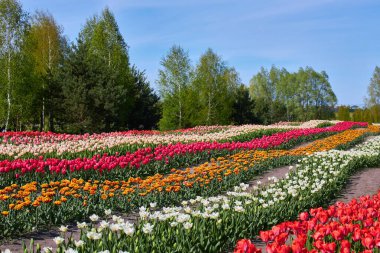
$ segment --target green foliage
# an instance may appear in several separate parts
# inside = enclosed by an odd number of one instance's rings
[[[326,121],[328,122],[323,122],[317,125],[316,128],[324,128],[329,127],[335,125],[333,123]]]
[[[0,127],[5,129],[20,130],[26,129],[76,132],[94,132],[120,130],[135,128],[155,128],[160,117],[160,105],[158,97],[149,86],[144,73],[130,66],[127,45],[122,37],[113,14],[106,7],[100,16],[96,15],[89,19],[78,36],[77,43],[68,46],[61,28],[50,14],[45,12],[37,12],[31,20],[23,11],[19,2],[14,0],[0,0],[0,72]]]
[[[365,100],[366,105],[367,107],[371,107],[375,105],[379,105],[380,103],[380,67],[376,66],[372,77],[369,84],[367,92],[368,92],[368,96]]]
[[[188,54],[180,46],[173,46],[161,62],[162,68],[159,72],[159,78],[158,82],[160,89],[160,93],[162,100],[162,117],[159,123],[161,129],[165,130],[196,126],[197,125],[229,124],[232,122],[252,122],[251,104],[252,102],[243,89],[240,95],[242,100],[236,99],[238,87],[241,83],[238,74],[235,69],[228,67],[216,53],[209,49],[201,56],[194,72]],[[239,108],[245,110],[240,116],[234,114]]]
[[[168,130],[192,126],[190,120],[189,122],[190,106],[191,102],[188,95],[190,92],[193,73],[188,53],[186,52],[179,46],[174,46],[169,51],[167,55],[162,59],[161,63],[162,69],[159,70],[159,77],[158,81],[160,93],[162,100],[163,114],[159,124],[161,129]]]
[[[31,26],[24,40],[25,47],[25,51],[33,61],[33,67],[31,71],[35,77],[34,85],[36,90],[33,99],[34,121],[40,118],[39,123],[40,125],[39,130],[54,130],[55,117],[59,117],[57,113],[56,114],[57,108],[55,101],[56,94],[59,94],[61,89],[57,84],[55,78],[60,70],[60,65],[63,63],[64,51],[67,46],[64,38],[62,34],[62,28],[57,24],[52,15],[46,12],[37,11],[32,20]]]
[[[353,120],[356,121],[363,121],[371,123],[377,122],[376,123],[380,122],[380,68],[376,65],[374,72],[367,90],[368,96],[364,99],[365,105],[366,103],[366,108],[363,109],[359,108],[353,111]]]
[[[233,123],[238,125],[254,123],[258,120],[254,117],[253,111],[254,105],[254,104],[249,95],[249,91],[247,87],[242,84],[237,88],[235,100],[232,109],[233,109],[232,118]]]
[[[145,73],[140,71],[136,67],[132,66],[132,74],[134,81],[134,86],[135,102],[131,111],[128,121],[128,127],[134,129],[150,129],[157,128],[157,123],[161,117],[161,106],[159,102],[159,98],[150,87],[149,83],[146,79]]]
[[[202,125],[229,124],[232,119],[232,107],[235,101],[237,87],[241,84],[238,74],[235,69],[227,67],[226,63],[222,61],[221,57],[219,56],[210,49],[208,49],[200,58],[199,62],[196,67],[194,83],[193,86],[198,93],[198,100],[199,112],[197,113],[195,123]]]
[[[269,71],[263,68],[250,80],[250,96],[255,102],[254,113],[261,123],[268,124],[280,121],[303,121],[313,119],[328,119],[333,117],[333,108],[336,102],[336,97],[332,90],[327,74],[323,71],[320,74],[309,67],[304,68],[300,68],[298,72],[290,73],[285,69],[278,69],[273,65]]]
[[[346,121],[350,121],[351,119],[350,114],[350,110],[348,106],[339,106],[338,108],[337,115],[337,119],[339,120]]]
[[[380,121],[380,105],[374,105],[369,108],[361,109],[359,108],[353,111],[352,115],[353,121],[362,122],[375,123],[379,123]]]
[[[23,57],[21,53],[22,42],[28,26],[29,17],[22,9],[21,4],[16,0],[0,0],[0,72],[0,98],[1,102],[0,107],[0,125],[6,130],[10,128],[18,128],[25,105],[23,107],[19,98],[23,96],[18,92],[22,91],[22,86],[27,79],[19,70],[22,68],[22,63]]]

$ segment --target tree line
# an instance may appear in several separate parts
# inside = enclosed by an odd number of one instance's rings
[[[149,85],[145,73],[130,63],[127,46],[120,32],[114,16],[108,8],[104,9],[100,15],[95,15],[87,20],[79,34],[75,43],[69,43],[60,27],[50,13],[38,11],[32,16],[23,11],[21,4],[15,0],[0,0],[0,126],[4,131],[11,130],[29,130],[77,132],[92,132],[111,131],[142,128],[155,128],[160,117],[161,110],[158,96]]]
[[[338,107],[337,112],[337,119],[342,120],[346,120],[359,121],[373,123],[380,123],[380,67],[376,66],[375,68],[367,90],[367,95],[364,99],[365,106],[364,108],[360,108],[356,106],[349,106],[343,105]]]
[[[163,130],[191,127],[199,125],[232,124],[245,124],[249,123],[268,124],[280,121],[303,121],[313,119],[327,119],[336,117],[334,110],[337,100],[325,71],[318,72],[310,67],[301,68],[295,72],[273,66],[269,69],[261,68],[259,72],[253,76],[248,86],[242,83],[237,71],[223,60],[221,56],[208,48],[195,64],[191,62],[188,51],[175,44],[162,59],[157,80],[158,94],[152,89],[144,72],[130,62],[127,44],[121,34],[113,13],[107,8],[87,20],[74,42],[69,42],[63,33],[63,29],[50,13],[38,11],[32,15],[25,12],[18,0],[0,0],[0,127],[2,131],[17,130],[33,130],[77,133],[159,128]],[[373,86],[370,91],[378,97],[380,89]],[[379,103],[371,98],[371,103]]]
[[[238,74],[234,68],[228,66],[212,49],[208,49],[200,58],[195,67],[191,64],[188,52],[179,46],[173,46],[162,60],[158,83],[162,100],[163,114],[158,126],[163,129],[173,129],[198,125],[227,124],[240,124],[255,123],[268,124],[280,121],[303,121],[313,119],[328,119],[334,117],[334,107],[337,101],[336,97],[328,80],[328,75],[324,71],[318,72],[310,67],[300,68],[297,72],[291,73],[284,68],[280,69],[273,65],[269,70],[262,68],[251,80],[248,88],[242,83]]]

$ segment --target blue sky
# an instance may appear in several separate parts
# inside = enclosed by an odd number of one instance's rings
[[[248,84],[252,76],[257,73],[261,66],[268,68],[273,65],[295,71],[300,67],[310,66],[319,71],[324,70],[328,73],[330,82],[338,98],[338,104],[355,104],[362,105],[364,96],[375,66],[380,66],[380,0],[269,0],[263,1],[255,0],[195,0],[191,1],[173,0],[21,0],[24,9],[32,14],[35,10],[48,10],[64,28],[64,33],[73,42],[88,17],[101,12],[106,5],[112,10],[116,17],[122,34],[129,47],[131,62],[141,69],[145,69],[152,86],[156,88],[156,82],[160,61],[173,44],[180,45],[189,52],[193,64],[196,64],[199,57],[209,47],[222,56],[229,66],[236,67],[244,84]]]

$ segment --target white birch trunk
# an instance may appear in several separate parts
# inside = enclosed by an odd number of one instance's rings
[[[179,128],[182,128],[182,101],[181,90],[181,86],[180,84],[178,88],[179,90]]]
[[[8,54],[7,79],[7,106],[8,104],[7,110],[7,114],[5,126],[5,133],[8,129],[9,121],[10,117],[11,105],[11,68],[11,57],[10,46],[8,46],[9,48]]]

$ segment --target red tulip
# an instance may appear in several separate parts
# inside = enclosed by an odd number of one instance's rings
[[[355,241],[355,242],[359,240],[360,240],[361,236],[361,230],[359,229],[355,229],[353,234],[352,237],[353,241]]]
[[[284,233],[286,232],[280,234],[275,238],[275,242],[280,245],[284,244],[286,241],[288,237],[288,233]]]
[[[336,248],[336,243],[334,242],[330,243],[327,243],[323,245],[323,250],[321,251],[328,253],[334,253]]]
[[[274,243],[270,244],[267,244],[266,249],[267,253],[276,253],[277,251],[277,247],[278,245]]]
[[[318,231],[313,234],[313,239],[316,240],[322,240],[325,235],[325,233]]]
[[[369,236],[367,236],[361,239],[361,241],[362,245],[368,249],[370,249],[374,248],[375,244],[375,242],[373,238]]]
[[[371,227],[372,226],[374,221],[373,220],[372,218],[369,218],[363,221],[363,225],[366,227]]]
[[[291,248],[293,253],[302,253],[307,252],[307,250],[304,246],[304,244],[299,243],[301,242],[296,241],[295,240],[292,244]]]
[[[262,241],[267,243],[271,238],[270,237],[269,231],[260,231],[260,237]]]
[[[340,244],[341,244],[340,253],[350,253],[351,244],[350,243],[348,240],[342,240]]]
[[[301,214],[300,212],[299,219],[302,221],[307,221],[309,218],[309,213],[307,212],[302,212]]]
[[[323,224],[325,224],[329,218],[328,214],[325,212],[322,212],[318,213],[317,217],[320,223],[321,222]]]
[[[344,237],[344,235],[341,230],[333,230],[331,234],[334,239],[338,241],[341,241]]]
[[[261,249],[257,249],[253,243],[249,240],[247,239],[243,239],[239,241],[238,240],[236,247],[234,251],[234,253],[261,253]]]
[[[280,253],[290,253],[292,250],[292,248],[287,245],[282,245],[277,247],[277,252]]]
[[[317,219],[315,218],[313,218],[309,220],[307,224],[308,226],[308,230],[313,230],[317,224]]]
[[[285,231],[285,228],[284,227],[280,225],[275,225],[277,226],[273,226],[272,229],[274,236],[277,236],[281,233]]]
[[[324,243],[322,240],[316,240],[313,244],[313,246],[319,250],[323,249]]]

